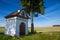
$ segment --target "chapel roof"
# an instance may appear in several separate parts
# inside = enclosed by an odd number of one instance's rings
[[[6,20],[7,18],[16,17],[14,16],[18,17],[27,19],[29,18],[24,15],[18,15],[23,11],[21,10],[19,11],[18,9],[18,11],[10,13],[9,15],[5,16]],[[25,14],[26,14],[26,13],[25,12]]]

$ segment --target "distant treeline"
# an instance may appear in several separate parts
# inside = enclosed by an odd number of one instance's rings
[[[60,25],[53,25],[53,27],[60,27]]]
[[[4,27],[0,27],[1,28],[6,28]]]

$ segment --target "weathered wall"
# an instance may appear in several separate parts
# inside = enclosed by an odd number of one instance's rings
[[[6,25],[5,30],[5,34],[14,36],[16,33],[16,18],[14,17],[12,18],[10,18],[6,19]]]

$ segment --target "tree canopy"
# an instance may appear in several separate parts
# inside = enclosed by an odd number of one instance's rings
[[[44,14],[44,7],[43,2],[44,4],[43,0],[21,0],[21,4],[24,8],[23,9],[29,13],[32,11],[33,12],[37,12],[41,14]]]

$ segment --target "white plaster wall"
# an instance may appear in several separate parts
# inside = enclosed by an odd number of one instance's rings
[[[28,32],[28,19],[25,19],[17,17],[16,22],[16,36],[19,36],[20,29],[20,25],[23,21],[25,24],[25,33],[27,36]]]
[[[19,28],[20,20],[19,22],[16,18],[16,36],[19,36]]]
[[[5,30],[5,34],[13,36],[16,34],[16,20],[15,19],[17,18],[14,17],[12,18],[10,18],[6,19],[6,25]]]

